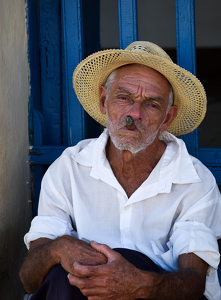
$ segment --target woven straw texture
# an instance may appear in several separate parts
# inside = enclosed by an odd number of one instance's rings
[[[106,115],[104,115],[100,112],[99,103],[99,87],[104,84],[109,74],[115,69],[123,65],[135,63],[148,66],[156,70],[165,76],[172,86],[174,93],[174,105],[178,105],[178,111],[177,115],[167,130],[177,136],[186,134],[197,128],[204,118],[206,111],[206,95],[203,87],[199,80],[192,74],[184,69],[173,63],[168,55],[157,45],[153,52],[152,42],[150,52],[147,47],[140,49],[136,45],[131,47],[129,51],[129,46],[124,50],[107,50],[98,52],[93,54],[81,62],[77,67],[73,75],[73,85],[77,96],[84,109],[97,121],[104,126],[106,126]]]

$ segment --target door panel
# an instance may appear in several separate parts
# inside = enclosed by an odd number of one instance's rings
[[[36,214],[41,179],[46,169],[62,152],[68,146],[74,145],[79,141],[85,138],[98,136],[102,129],[92,118],[86,115],[77,99],[72,86],[72,75],[75,68],[82,59],[92,53],[99,50],[100,39],[99,34],[99,0],[92,1],[88,0],[28,0],[29,51],[31,76],[30,123],[30,162],[33,172],[33,214]],[[175,0],[177,59],[178,64],[191,72],[196,74],[196,61],[194,0]],[[119,46],[123,48],[138,38],[137,17],[137,0],[118,0]],[[198,157],[213,173],[217,180],[218,184],[221,184],[221,152],[219,148],[199,148],[198,129],[188,135],[182,136],[191,155]]]

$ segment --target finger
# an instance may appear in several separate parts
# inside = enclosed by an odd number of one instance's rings
[[[86,288],[90,286],[90,279],[88,278],[83,277],[83,278],[78,277],[73,275],[69,273],[68,276],[67,275],[70,284],[77,287],[81,290]]]
[[[106,299],[106,298],[108,295],[108,290],[102,285],[105,284],[101,281],[102,282],[97,282],[92,278],[79,278],[70,274],[68,274],[68,279],[70,284],[79,288],[84,296],[86,296],[90,299],[89,297],[94,297],[97,299]]]
[[[81,290],[81,291],[83,295],[88,297],[88,299],[95,299],[95,297],[97,297],[96,299],[107,299],[108,294],[106,290],[106,289],[98,287],[94,287],[96,288],[88,288]],[[91,297],[93,298],[90,298]]]
[[[99,280],[97,280],[94,278],[81,278],[73,275],[69,273],[67,277],[71,285],[77,286],[81,291],[92,290],[90,291],[94,290],[93,295],[98,294],[104,294],[106,287],[103,286],[105,286],[105,282],[103,279]]]
[[[117,254],[118,253],[113,250],[108,246],[104,244],[100,244],[95,241],[91,241],[91,247],[99,252],[104,254],[108,259],[108,261],[110,261],[116,259],[117,255]]]
[[[78,277],[90,277],[97,276],[99,273],[97,269],[98,269],[98,266],[88,266],[82,265],[82,264],[78,262],[74,262],[73,267],[73,272],[72,274]]]

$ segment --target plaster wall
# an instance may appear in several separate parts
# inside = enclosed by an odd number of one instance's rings
[[[29,90],[28,62],[27,55],[27,42],[25,0],[9,0],[11,1],[0,0],[0,261],[0,299],[5,300],[14,299],[19,300],[24,298],[24,291],[18,275],[19,269],[25,255],[26,251],[23,241],[23,235],[29,228],[31,217],[31,204],[28,202],[29,198],[29,175],[28,154],[28,112]]]

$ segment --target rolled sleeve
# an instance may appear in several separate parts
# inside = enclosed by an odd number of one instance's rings
[[[213,269],[217,269],[219,264],[220,256],[216,236],[213,231],[204,224],[196,221],[188,222],[177,222],[174,226],[174,230],[169,242],[173,249],[173,257],[179,257],[179,255],[189,253],[193,253],[205,261],[211,268],[209,268],[209,272],[213,271]]]
[[[221,289],[219,283],[217,272],[213,272],[217,269],[220,260],[220,256],[217,242],[217,238],[213,231],[204,224],[196,221],[191,222],[178,222],[174,227],[174,231],[171,237],[169,242],[172,248],[173,256],[178,257],[182,254],[187,253],[193,253],[199,257],[206,262],[209,266],[207,273],[206,282],[205,292],[204,293],[208,299],[221,299]]]
[[[169,243],[173,250],[173,256],[178,259],[179,255],[186,253],[193,253],[205,261],[210,267],[208,271],[208,275],[218,268],[220,257],[217,240],[220,236],[220,227],[221,229],[220,214],[221,210],[220,195],[218,188],[211,178],[212,183],[209,190],[206,190],[206,186],[205,183],[203,188],[201,185],[201,190],[198,189],[193,196],[194,197],[201,196],[197,202],[188,209],[174,224],[170,237]]]
[[[30,242],[35,240],[39,238],[44,238],[55,239],[58,237],[65,235],[71,235],[77,237],[77,234],[73,229],[69,222],[66,221],[54,216],[37,216],[32,220],[31,225],[29,232],[25,235],[24,240],[28,250],[30,246]]]
[[[70,176],[70,168],[71,168],[68,155],[63,155],[55,161],[49,168],[42,180],[40,196],[39,200],[38,215],[32,221],[31,226],[29,232],[25,235],[24,240],[27,247],[29,250],[30,242],[35,240],[39,238],[44,238],[55,239],[63,235],[71,235],[77,237],[77,233],[73,227],[75,226],[73,205],[72,202],[72,198]],[[64,176],[60,176],[61,173]]]

